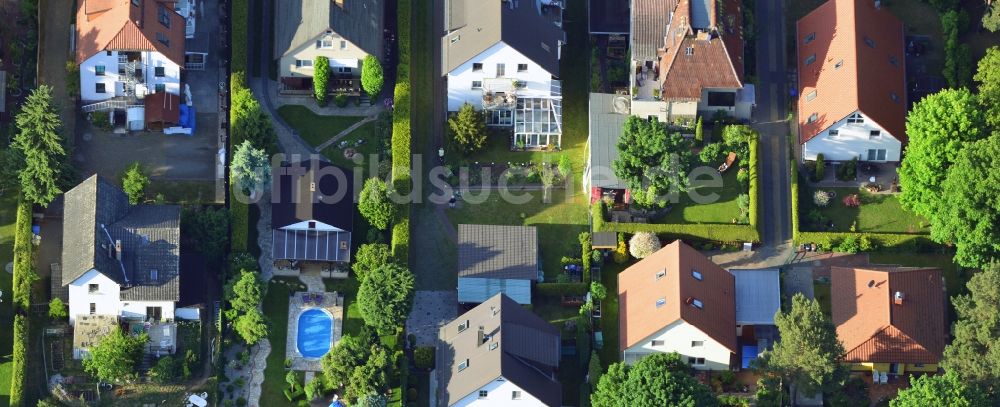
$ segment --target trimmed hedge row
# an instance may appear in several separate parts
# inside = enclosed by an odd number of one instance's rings
[[[608,231],[633,234],[637,232],[652,232],[658,235],[689,240],[696,240],[728,243],[729,242],[760,242],[760,235],[756,228],[749,225],[703,224],[657,224],[635,223],[619,223],[609,222],[604,225],[601,231]]]
[[[582,232],[578,235],[578,239],[581,245],[581,260],[583,268],[583,282],[591,282],[591,272],[592,260],[591,256],[592,248],[592,235],[588,232]]]
[[[241,202],[235,198],[236,193],[233,193],[230,203],[231,229],[231,239],[230,241],[232,253],[243,253],[248,251],[249,231],[249,206],[245,203]],[[237,188],[234,184],[232,188]]]
[[[26,383],[25,371],[26,367],[26,358],[28,335],[27,320],[25,316],[19,314],[14,316],[13,338],[12,372],[9,403],[10,407],[20,407],[25,406],[24,388]]]
[[[750,139],[749,146],[749,189],[748,193],[751,198],[749,202],[748,215],[749,219],[749,223],[753,228],[758,228],[760,224],[759,205],[760,196],[758,194],[758,187],[759,181],[758,177],[759,165],[759,136],[755,135]]]
[[[412,179],[411,172],[412,150],[411,131],[410,62],[411,43],[410,26],[412,0],[398,0],[397,11],[398,52],[399,62],[396,69],[397,77],[394,93],[392,120],[391,153],[392,169],[391,173],[392,187],[398,194],[407,195],[412,191]],[[399,219],[392,228],[390,247],[394,258],[402,264],[408,264],[410,236],[409,225],[409,205],[404,205]]]
[[[396,84],[394,91],[394,106],[391,143],[392,165],[392,185],[397,192],[404,195],[409,193],[412,189],[411,180],[411,127],[410,118],[411,108],[410,85],[406,81]]]
[[[31,229],[32,215],[32,204],[26,200],[20,199],[16,209],[16,217],[14,235],[14,267],[12,279],[13,300],[15,305],[25,310],[29,308],[31,299],[31,284],[38,279],[32,263],[32,233]]]
[[[586,282],[582,282],[578,283],[539,283],[535,286],[538,294],[542,296],[552,297],[571,296],[581,296],[586,294],[589,290],[590,284]]]
[[[603,200],[598,200],[591,205],[592,230],[596,231],[600,231],[604,229],[605,221],[604,217],[605,215],[604,204]]]
[[[404,211],[401,215],[399,220],[392,226],[391,243],[390,247],[392,255],[396,260],[400,264],[406,265],[408,262],[410,235],[409,227],[410,223],[408,211]]]
[[[232,4],[232,27],[231,38],[232,42],[231,59],[231,72],[241,71],[245,71],[248,63],[247,53],[248,15],[249,17],[248,0],[234,0]]]
[[[798,163],[794,156],[790,161],[790,182],[791,188],[790,193],[791,205],[791,221],[793,242],[799,242],[799,186]]]

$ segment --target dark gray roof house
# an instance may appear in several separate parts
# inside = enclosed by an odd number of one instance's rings
[[[351,171],[322,160],[315,159],[292,164],[287,167],[276,167],[273,172],[272,193],[272,257],[276,260],[296,260],[338,262],[349,262],[354,209],[353,175]]]
[[[384,0],[299,0],[281,2],[276,9],[274,44],[274,58],[280,58],[290,51],[308,43],[327,30],[332,30],[364,51],[377,57],[382,55],[384,8]]]
[[[551,21],[552,16],[548,15],[550,9],[544,5],[548,1],[506,0],[446,0],[445,9],[445,29],[447,33],[443,38],[443,74],[446,74],[498,43],[502,42],[518,51],[553,75],[558,75],[559,69],[560,45],[566,39],[562,30]]]
[[[437,358],[438,384],[438,406],[451,406],[470,400],[483,400],[498,405],[511,400],[537,400],[538,405],[561,406],[561,385],[555,373],[559,366],[561,341],[559,330],[505,295],[497,294],[441,328],[439,332]]]
[[[623,130],[624,123],[629,116],[629,103],[628,96],[600,93],[591,93],[589,97],[589,150],[588,164],[585,171],[586,187],[593,188],[626,189],[626,184],[616,176],[611,165],[618,156],[618,142]]]
[[[53,279],[60,279],[64,287],[93,269],[100,272],[121,286],[120,297],[121,301],[178,301],[180,296],[179,284],[180,274],[180,207],[175,205],[130,205],[124,191],[95,174],[67,192],[64,199],[62,264],[59,276],[53,275]]]
[[[458,228],[458,299],[460,303],[479,303],[499,293],[505,293],[520,304],[531,304],[531,282],[539,279],[539,272],[537,232],[534,227],[522,226],[480,225],[460,224]]]

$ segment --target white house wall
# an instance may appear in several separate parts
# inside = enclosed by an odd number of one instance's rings
[[[124,318],[141,319],[145,319],[147,307],[161,307],[161,320],[171,320],[175,318],[175,306],[174,302],[166,301],[127,301],[122,303],[121,312],[119,315]]]
[[[692,365],[697,370],[728,370],[732,352],[714,340],[698,328],[682,320],[678,320],[634,345],[626,349],[623,356],[626,364],[632,365],[644,356],[655,353],[665,353],[676,352],[680,354],[683,361],[687,363],[688,357],[705,358],[705,365]],[[691,347],[693,341],[701,341],[704,345],[697,347]],[[663,345],[653,346],[653,340],[663,341]],[[733,332],[735,338],[735,326]]]
[[[524,391],[514,383],[500,377],[461,399],[452,405],[458,407],[472,406],[479,407],[495,406],[499,407],[508,406],[528,406],[535,407],[544,405],[541,401]],[[481,390],[487,391],[487,397],[483,398],[478,397]],[[520,391],[520,399],[513,399],[513,392]]]
[[[112,51],[109,56],[107,51],[101,51],[89,58],[80,65],[81,91],[81,99],[86,102],[93,102],[109,99],[115,96],[124,95],[124,78],[119,78],[118,72],[118,52]],[[143,67],[143,76],[149,93],[155,92],[155,84],[163,84],[167,93],[180,95],[180,66],[158,52],[144,51],[142,55]],[[105,83],[106,93],[97,93],[96,88],[96,83]],[[155,77],[155,67],[165,67],[163,77]],[[105,66],[105,75],[97,76],[96,66]]]
[[[114,280],[95,270],[90,270],[75,280],[68,286],[69,304],[69,313],[70,325],[74,324],[76,315],[90,314],[90,304],[95,303],[97,315],[119,315],[120,307],[120,287]],[[98,290],[94,293],[89,292],[89,284],[98,284]]]
[[[725,111],[729,116],[744,119],[748,119],[749,109],[737,109],[738,101],[739,100],[738,89],[734,88],[703,88],[702,91],[701,99],[698,103],[697,110],[699,114],[710,117],[720,110]],[[732,93],[735,101],[733,106],[712,106],[708,105],[708,92],[713,92]],[[741,111],[745,112],[748,116],[744,117],[740,116]]]
[[[525,87],[517,90],[518,97],[548,97],[551,93],[552,76],[558,73],[550,73],[515,49],[502,42],[498,43],[467,61],[447,74],[448,88],[448,111],[457,111],[464,103],[468,102],[478,109],[482,109],[482,89],[472,89],[472,82],[496,77],[497,63],[505,64],[505,74],[502,78],[515,79],[524,83]],[[528,64],[528,69],[523,72],[518,72],[517,64]],[[482,63],[482,71],[473,71],[473,63]]]
[[[317,36],[307,43],[295,48],[280,58],[280,77],[312,77],[314,73],[314,68],[310,66],[306,67],[296,67],[296,60],[305,60],[314,61],[317,56],[325,56],[331,60],[331,67],[336,65],[333,60],[346,59],[358,61],[352,71],[356,76],[360,76],[361,62],[368,54],[355,44],[332,31],[328,34],[323,33]],[[317,48],[316,41],[327,40],[334,42],[332,48]]]
[[[867,150],[872,149],[886,149],[886,162],[896,162],[900,160],[902,146],[900,141],[879,125],[862,113],[865,123],[858,124],[854,123],[848,124],[846,116],[802,145],[803,159],[808,160],[815,160],[818,153],[823,153],[825,161],[847,161],[857,157],[862,161],[867,161]],[[881,130],[881,137],[871,138],[869,133],[873,130]],[[835,137],[829,137],[829,130],[838,130],[839,134]]]

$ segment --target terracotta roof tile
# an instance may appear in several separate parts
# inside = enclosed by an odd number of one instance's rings
[[[655,332],[680,319],[696,327],[727,348],[734,352],[737,346],[735,324],[735,280],[733,276],[693,248],[678,240],[626,269],[618,275],[620,350],[633,346]],[[687,304],[687,299],[698,299],[705,306],[701,309]],[[692,273],[692,269],[700,272],[703,280],[697,280]],[[666,300],[664,306],[656,307],[657,300],[662,298]],[[657,273],[665,270],[665,275],[657,279]]]
[[[945,297],[940,269],[890,268],[868,269],[833,267],[831,271],[832,319],[846,352],[845,361],[852,362],[902,363],[939,363],[947,336],[945,318]],[[894,303],[895,292],[900,292],[903,298],[901,304]]]
[[[184,63],[185,20],[181,15],[174,11],[173,2],[154,0],[139,0],[137,5],[130,0],[81,0],[78,4],[76,41],[77,45],[76,58],[77,63],[81,63],[97,53],[104,51],[157,51],[182,67]],[[159,21],[159,10],[161,5],[166,10],[170,23],[168,28]],[[161,36],[167,43],[160,41]]]
[[[817,96],[808,102],[803,96],[798,99],[800,143],[804,143],[824,131],[832,124],[859,110],[902,142],[906,143],[905,126],[906,106],[904,36],[902,23],[885,8],[875,9],[873,1],[857,0],[830,0],[797,22],[799,95],[806,95],[815,90]],[[808,118],[815,113],[818,119],[810,123]],[[814,37],[807,45],[806,37]]]
[[[708,32],[695,33],[690,27],[689,20],[683,17],[690,13],[690,0],[680,0],[675,13],[675,20],[671,29],[672,33],[666,38],[666,51],[661,58],[660,66],[664,68],[661,73],[663,99],[670,101],[689,101],[701,99],[702,88],[742,88],[741,80],[743,67],[742,58],[742,19],[739,5],[733,0],[725,1],[722,19],[717,19],[720,26],[715,27]],[[712,11],[716,11],[713,3]]]

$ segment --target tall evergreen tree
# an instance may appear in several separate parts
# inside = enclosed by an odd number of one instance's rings
[[[52,88],[42,84],[29,95],[15,119],[18,131],[11,145],[19,151],[24,160],[19,175],[21,190],[25,198],[34,203],[46,206],[62,192],[58,184],[66,162],[67,152],[65,141],[61,134],[62,124],[55,107],[52,103]]]
[[[993,263],[980,272],[974,274],[967,284],[969,293],[953,297],[952,301],[958,318],[953,327],[954,337],[953,341],[945,347],[942,365],[947,371],[953,371],[959,374],[963,380],[978,383],[995,393],[1000,391],[996,383],[1000,383],[1000,263]]]

